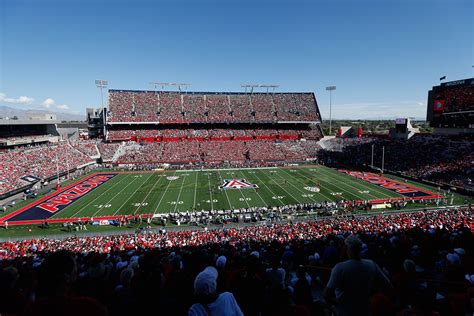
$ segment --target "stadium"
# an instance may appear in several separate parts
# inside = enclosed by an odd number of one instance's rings
[[[133,64],[139,71],[128,72],[131,78],[149,73],[140,57],[143,51],[133,49],[132,58],[108,68],[112,80],[91,80],[88,88],[67,90],[78,99],[97,91],[101,97],[80,105],[80,119],[67,119],[61,111],[70,107],[49,98],[35,106],[35,99],[24,96],[14,98],[0,91],[0,315],[123,315],[153,313],[161,315],[253,315],[257,316],[368,315],[471,315],[474,311],[474,212],[472,206],[474,191],[474,78],[460,77],[433,85],[425,79],[419,92],[425,99],[399,116],[376,114],[384,118],[365,118],[373,107],[391,114],[395,104],[355,103],[359,92],[355,88],[345,93],[355,101],[341,106],[348,116],[331,108],[336,86],[326,86],[325,91],[266,83],[242,83],[232,88],[209,79],[223,55],[210,62],[200,55],[207,71],[196,71],[203,83],[160,82],[127,81],[115,71]],[[156,62],[170,77],[189,75],[194,68],[176,61],[170,62],[179,71],[166,72],[166,63]],[[120,36],[125,50],[145,35],[136,32],[133,39]],[[157,21],[136,18],[132,20],[158,31]],[[148,13],[128,4],[126,9],[146,15],[158,8],[152,4]],[[82,63],[87,57],[75,55],[78,63],[74,68],[79,75]],[[9,107],[31,104],[32,110],[19,111]],[[113,12],[124,14],[120,7],[106,7]],[[10,2],[4,6],[16,13],[17,7]],[[86,20],[94,15],[78,11]],[[67,34],[75,34],[72,26],[66,26]],[[169,41],[169,50],[181,54]],[[104,42],[118,46],[115,38]],[[294,24],[303,23],[294,15]],[[424,118],[413,118],[421,112]]]

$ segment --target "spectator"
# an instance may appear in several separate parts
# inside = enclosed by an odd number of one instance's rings
[[[336,311],[337,315],[369,315],[369,302],[370,296],[376,288],[387,288],[391,286],[390,282],[380,269],[377,264],[370,260],[361,258],[360,253],[362,249],[362,242],[358,237],[351,235],[345,241],[346,249],[349,260],[336,264],[332,270],[330,279],[325,290],[325,298],[329,301],[336,303]]]
[[[191,306],[188,315],[191,316],[205,316],[209,315],[216,316],[222,315],[223,316],[244,316],[232,293],[226,292],[217,295],[217,282],[218,272],[214,267],[208,266],[201,272],[197,276],[194,282],[194,292],[197,299],[197,303]]]

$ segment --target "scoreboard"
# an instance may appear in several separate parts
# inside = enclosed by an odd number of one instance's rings
[[[441,85],[433,87],[428,94],[427,119],[430,123],[430,127],[443,128],[474,128],[474,78],[466,79],[442,83]]]

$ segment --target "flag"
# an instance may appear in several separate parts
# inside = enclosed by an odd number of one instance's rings
[[[444,77],[440,77],[440,81],[447,79],[446,78],[446,76],[442,76]]]
[[[436,112],[442,111],[444,110],[445,102],[445,100],[435,100],[434,103],[434,111],[438,111]]]

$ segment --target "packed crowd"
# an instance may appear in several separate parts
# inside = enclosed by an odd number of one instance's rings
[[[145,232],[138,234],[25,240],[0,243],[0,252],[3,258],[0,268],[0,312],[15,315],[63,315],[119,315],[142,314],[152,309],[163,315],[321,315],[334,313],[338,315],[469,315],[474,312],[473,239],[474,211],[470,208],[423,212],[359,217],[331,217],[309,222],[291,223],[274,223],[256,226],[226,227],[218,229],[184,230]]]
[[[407,141],[402,141],[386,139],[367,138],[357,139],[334,139],[332,144],[328,146],[328,150],[318,152],[320,160],[355,165],[370,165],[372,146],[374,144],[374,163],[375,167],[381,167],[382,155],[382,146],[385,146],[384,169],[399,172],[409,176],[453,185],[466,185],[471,182],[474,174],[474,142],[470,139],[456,139],[445,137],[427,136],[417,135]]]
[[[110,141],[128,140],[135,139],[141,140],[151,138],[158,140],[167,140],[171,139],[182,140],[191,139],[206,140],[214,138],[226,138],[240,140],[238,139],[244,137],[244,140],[257,138],[293,138],[320,139],[322,135],[321,131],[315,126],[307,126],[296,129],[286,129],[266,128],[262,127],[256,128],[255,127],[238,129],[234,128],[223,128],[179,129],[109,129],[107,132],[107,139]]]
[[[79,166],[92,162],[91,158],[79,151],[73,148],[66,142],[62,142],[57,144],[47,144],[43,145],[22,147],[2,152],[0,152],[0,161],[2,161],[0,168],[0,194],[4,194],[8,192],[26,186],[30,183],[21,178],[27,176],[33,176],[42,179],[47,179],[55,176],[58,172],[62,173],[68,170],[73,170]]]
[[[315,158],[319,147],[316,141],[311,140],[301,141],[293,141],[289,140],[281,141],[261,140],[239,141],[232,140],[224,141],[215,141],[158,142],[146,142],[140,143],[132,142],[128,142],[123,151],[116,161],[118,163],[125,163],[129,164],[136,163],[140,164],[149,163],[173,163],[180,162],[184,163],[188,162],[199,163],[234,161],[302,161]]]
[[[171,92],[132,91],[120,91],[114,90],[109,92],[109,106],[108,121],[113,122],[158,122],[174,123],[197,122],[264,122],[287,121],[316,121],[320,119],[316,106],[314,95],[310,93],[286,93],[264,94],[238,94],[208,93],[191,94]]]
[[[444,110],[448,112],[465,111],[470,111],[474,110],[474,88],[471,86],[465,86],[461,87],[451,87],[444,90],[440,92],[435,95],[435,100],[445,100]]]
[[[98,146],[99,151],[101,155],[103,161],[108,161],[112,160],[112,159],[119,148],[120,147],[120,143],[99,143]]]
[[[95,141],[90,141],[82,140],[80,141],[70,142],[73,147],[84,154],[92,158],[96,158],[99,156],[99,152],[97,146],[97,142]]]

